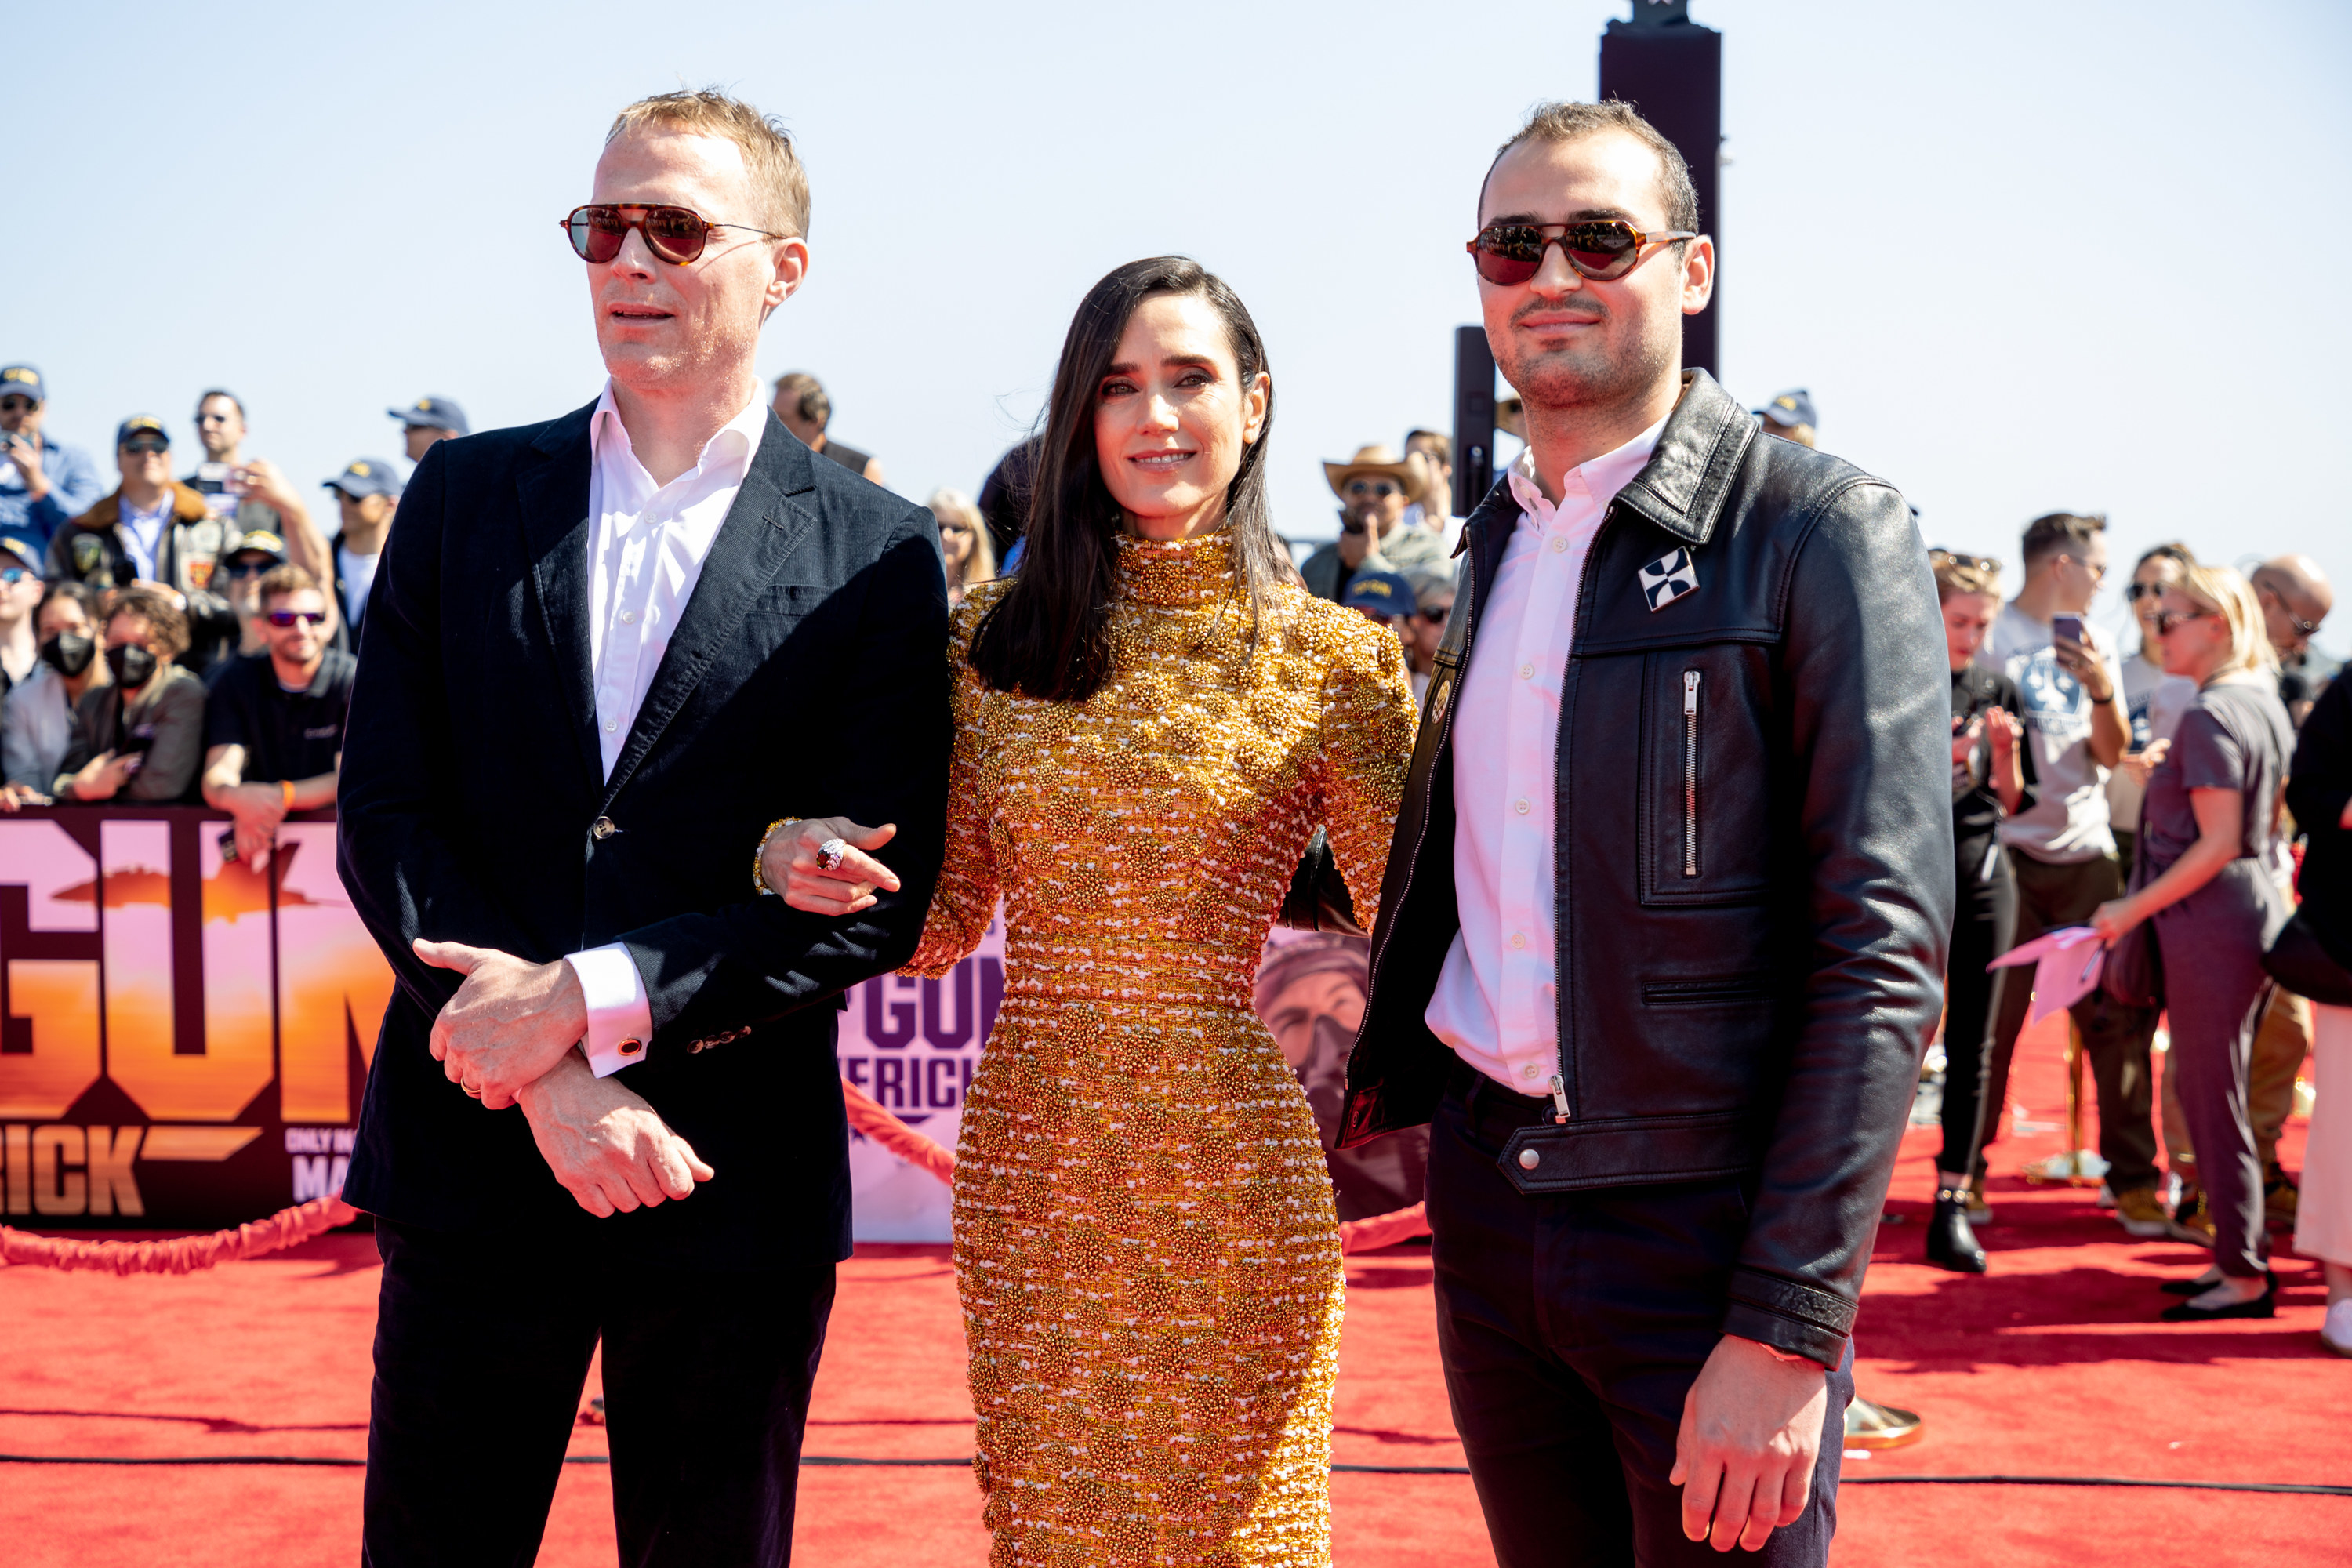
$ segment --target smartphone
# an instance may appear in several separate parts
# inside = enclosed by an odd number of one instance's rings
[[[2080,616],[2069,614],[2062,614],[2053,616],[2052,626],[2054,637],[2087,647],[2084,623]]]

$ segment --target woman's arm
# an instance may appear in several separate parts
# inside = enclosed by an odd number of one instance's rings
[[[1415,736],[1417,720],[1402,651],[1396,637],[1349,614],[1349,633],[1324,679],[1321,693],[1323,749],[1318,784],[1322,821],[1360,925],[1369,932],[1374,925],[1381,883]]]
[[[2091,923],[2104,940],[2113,941],[2157,912],[2184,900],[2205,886],[2239,854],[2244,823],[2244,797],[2241,791],[2222,788],[2200,788],[2190,791],[2190,804],[2200,829],[2200,837],[2171,867],[2138,892],[2100,905]]]

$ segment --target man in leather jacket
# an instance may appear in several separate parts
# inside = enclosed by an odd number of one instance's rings
[[[1759,437],[1754,418],[1702,372],[1680,369],[1680,317],[1706,307],[1715,262],[1680,156],[1628,107],[1542,107],[1489,170],[1474,250],[1489,343],[1526,407],[1529,450],[1467,521],[1459,592],[1433,675],[1379,907],[1365,1022],[1351,1058],[1343,1146],[1432,1121],[1428,1192],[1443,1351],[1454,1411],[1501,1565],[1701,1561],[1738,1542],[1775,1565],[1826,1560],[1857,1298],[1926,1041],[1937,1018],[1952,893],[1946,677],[1927,556],[1898,492],[1832,457]]]

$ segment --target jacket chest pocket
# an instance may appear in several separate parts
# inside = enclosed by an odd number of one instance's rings
[[[1771,773],[1763,724],[1770,697],[1762,649],[1737,644],[1653,653],[1644,657],[1639,815],[1640,895],[1645,906],[1759,902],[1769,889]]]

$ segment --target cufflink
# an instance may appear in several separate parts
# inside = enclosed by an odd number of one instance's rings
[[[631,1037],[619,1041],[615,1048],[621,1056],[633,1056],[644,1050],[644,1043],[640,1038]]]

